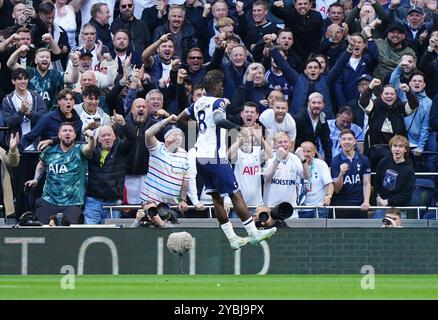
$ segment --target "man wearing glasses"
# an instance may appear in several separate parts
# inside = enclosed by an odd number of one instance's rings
[[[113,20],[110,30],[114,35],[119,29],[126,29],[129,33],[129,51],[135,51],[141,53],[150,43],[150,32],[146,22],[142,20],[135,18],[134,14],[134,5],[133,0],[120,0],[120,4],[119,6],[120,12],[120,16]]]

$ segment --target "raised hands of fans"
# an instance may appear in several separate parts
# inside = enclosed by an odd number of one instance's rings
[[[11,134],[10,137],[9,146],[10,150],[14,150],[16,149],[20,139],[19,133],[17,131],[15,134]]]
[[[378,18],[376,18],[368,25],[372,28],[370,29],[374,29],[378,26],[382,24],[382,21]]]
[[[54,41],[52,35],[50,33],[46,33],[42,35],[42,42],[47,43],[45,44],[49,44],[53,42]]]
[[[97,56],[102,58],[102,54],[103,44],[101,40],[97,40],[96,47],[96,54]]]
[[[168,115],[166,119],[166,121],[169,125],[169,123],[172,124],[176,123],[177,121],[177,116],[173,114],[172,115]]]
[[[435,0],[429,0],[427,1],[426,2],[426,7],[431,10],[431,11],[435,13],[437,9],[437,1]]]
[[[124,62],[123,63],[123,80],[126,81],[128,80],[129,76],[129,70],[131,66],[131,54],[129,54],[126,58]]]
[[[277,149],[277,158],[283,160],[285,160],[286,159],[288,155],[288,151],[282,147],[281,147]]]
[[[30,50],[29,46],[28,46],[24,44],[23,45],[22,44],[18,50],[22,53],[26,53]]]
[[[399,87],[401,90],[407,93],[408,93],[410,89],[409,85],[405,83],[401,83]]]
[[[182,64],[180,59],[176,58],[174,59],[172,59],[171,63],[171,67],[172,71],[178,71],[178,70],[181,66]]]
[[[263,41],[268,45],[274,41],[276,39],[273,36],[273,34],[267,34],[263,36]]]
[[[28,17],[23,13],[19,15],[17,19],[17,24],[21,26],[23,26],[27,21]]]
[[[182,84],[184,80],[187,76],[187,70],[186,70],[182,68],[181,67],[178,71],[177,78],[177,82],[178,84]]]
[[[378,78],[373,78],[369,85],[369,88],[372,89],[373,89],[381,84],[381,80],[377,79]]]
[[[349,169],[349,165],[346,163],[342,163],[340,166],[340,173],[342,176],[346,176],[345,175]]]
[[[160,39],[160,43],[163,43],[169,40],[170,38],[171,40],[172,34],[170,33],[166,33],[168,34],[164,34],[160,37],[159,41]]]
[[[164,118],[168,118],[170,115],[167,111],[163,109],[160,109],[156,111],[154,115],[160,117]]]
[[[286,7],[284,5],[284,1],[280,0],[279,1],[275,1],[273,2],[273,6],[282,8]]]
[[[93,131],[88,129],[89,130],[85,130],[84,135],[87,138],[91,140],[94,140],[95,138]]]
[[[36,12],[34,8],[32,7],[26,7],[24,11],[24,15],[28,17],[28,18],[35,19],[36,17]]]
[[[111,122],[112,124],[116,124],[121,126],[125,126],[125,121],[124,117],[120,114],[118,114],[114,109],[113,111],[113,115],[111,117]]]
[[[244,14],[244,10],[243,9],[244,3],[241,1],[237,1],[235,6],[236,8],[237,13],[239,16]]]
[[[203,7],[203,11],[202,15],[205,19],[208,16],[211,10],[211,4],[209,3],[204,3]]]
[[[80,57],[78,52],[73,52],[72,54],[71,52],[69,57],[71,61],[73,66],[77,66],[79,65]]]
[[[391,0],[390,3],[390,7],[393,8],[397,7],[399,4],[400,6],[401,0]]]

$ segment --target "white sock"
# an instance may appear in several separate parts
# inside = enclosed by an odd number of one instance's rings
[[[237,236],[233,229],[232,225],[230,221],[228,221],[228,222],[221,225],[221,227],[224,233],[228,239],[229,240],[231,240],[237,237]]]
[[[258,231],[258,230],[255,225],[254,221],[252,217],[250,217],[250,218],[243,222],[243,224],[249,235],[253,234]]]

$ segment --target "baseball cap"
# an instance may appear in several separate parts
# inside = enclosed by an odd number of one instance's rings
[[[388,32],[395,30],[398,30],[403,32],[404,34],[406,31],[405,26],[403,24],[396,22],[394,22],[389,25],[387,31],[388,29]]]
[[[358,83],[363,80],[367,80],[367,81],[371,82],[373,78],[371,75],[367,74],[362,74],[357,81]]]
[[[93,57],[93,55],[91,51],[85,48],[82,48],[82,49],[75,51],[79,53],[80,58],[81,58],[86,56]]]
[[[423,14],[423,10],[420,8],[415,6],[413,7],[408,10],[408,14],[413,13],[411,12],[416,12],[420,14]]]

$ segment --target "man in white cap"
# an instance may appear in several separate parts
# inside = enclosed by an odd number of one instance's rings
[[[182,214],[187,210],[187,194],[189,178],[188,172],[189,166],[187,152],[180,147],[182,142],[183,134],[182,130],[174,126],[168,126],[164,135],[164,143],[158,141],[155,135],[168,124],[175,123],[177,118],[174,114],[152,126],[145,132],[145,141],[150,154],[149,163],[149,169],[144,182],[143,189],[140,195],[140,199],[144,202],[165,203],[171,206],[177,205]]]

